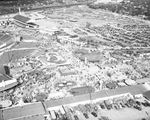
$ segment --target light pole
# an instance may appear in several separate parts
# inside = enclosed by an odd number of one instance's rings
[[[88,91],[90,99],[90,103],[92,104],[92,99],[90,87],[88,84]]]

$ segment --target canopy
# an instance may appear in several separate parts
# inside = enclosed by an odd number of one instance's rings
[[[36,100],[38,101],[42,101],[46,99],[47,97],[48,96],[44,93],[39,93],[38,95],[37,93]]]

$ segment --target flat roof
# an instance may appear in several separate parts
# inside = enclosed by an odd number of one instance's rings
[[[30,18],[20,15],[17,15],[12,18],[23,23],[27,23],[30,19]]]
[[[90,98],[93,100],[100,98],[103,98],[111,96],[120,95],[122,94],[131,93],[132,95],[136,95],[141,94],[147,91],[147,89],[143,86],[145,85],[136,85],[132,86],[128,86],[114,89],[110,90],[105,90],[94,92],[90,94],[86,93],[88,94],[83,94],[69,97],[57,100],[51,100],[51,101],[49,100],[45,101],[46,105],[48,106],[46,107],[53,107],[62,105],[69,104],[77,102],[80,102],[90,100]]]
[[[3,109],[3,119],[6,120],[16,118],[21,118],[25,116],[30,116],[32,118],[31,116],[36,115],[40,115],[45,113],[44,109],[41,103],[33,103],[35,104],[30,104],[20,107],[21,106],[12,107],[5,109]]]
[[[11,35],[3,34],[5,33],[0,33],[0,45],[1,45],[11,40],[12,36],[11,38]]]

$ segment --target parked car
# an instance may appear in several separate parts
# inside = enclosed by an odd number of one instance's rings
[[[103,109],[105,109],[105,105],[102,103],[100,103],[100,107]]]
[[[98,118],[98,120],[102,120],[102,118]]]
[[[75,113],[75,110],[72,108],[69,109],[71,113]]]
[[[134,108],[141,111],[143,109],[138,105],[137,104],[133,106]]]
[[[126,106],[130,108],[133,107],[128,103],[129,102],[125,103]]]
[[[58,120],[62,119],[62,116],[57,112],[55,112],[55,113],[57,120]]]
[[[121,108],[125,108],[126,107],[123,102],[120,102],[120,105],[123,107]]]
[[[112,107],[112,105],[110,101],[108,100],[104,100],[104,103],[107,109],[110,110]]]
[[[90,104],[86,104],[84,105],[87,110],[90,111],[91,109],[91,105]]]
[[[74,119],[76,120],[80,120],[79,119],[77,115],[74,115]]]
[[[55,111],[52,110],[50,111],[49,112],[51,116],[52,120],[56,120],[57,117],[56,116]]]
[[[95,117],[97,117],[97,115],[94,111],[92,112],[90,113]]]
[[[141,104],[146,107],[149,107],[147,106],[149,105],[144,102],[141,103]]]
[[[83,113],[84,116],[87,120],[89,117],[87,113]]]
[[[137,101],[136,100],[136,104],[141,105],[141,102]]]
[[[116,110],[120,109],[118,105],[115,103],[113,105]]]
[[[150,107],[150,103],[149,102],[145,100],[146,105]]]
[[[101,116],[102,120],[109,120],[109,118],[105,116]]]
[[[123,108],[122,107],[120,103],[115,103],[118,105],[119,109]]]
[[[131,106],[133,106],[134,102],[135,103],[134,99],[129,99],[128,101]]]
[[[96,111],[97,113],[98,109],[98,108],[95,104],[94,111]]]

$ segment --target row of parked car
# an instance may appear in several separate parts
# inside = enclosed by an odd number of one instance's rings
[[[104,116],[99,116],[98,113],[99,108],[95,105],[97,104],[87,104],[83,105],[80,105],[72,107],[68,106],[61,106],[59,110],[49,110],[49,114],[47,115],[45,115],[45,120],[80,120],[80,117],[78,113],[80,112],[85,118],[86,119],[90,119],[90,115],[88,114],[90,114],[99,120],[111,120],[108,117]]]
[[[98,114],[100,110],[104,109],[111,110],[109,109],[114,109],[118,110],[124,108],[134,108],[141,111],[142,110],[142,106],[146,107],[150,107],[150,103],[149,102],[145,100],[144,102],[141,102],[131,98],[132,99],[126,100],[128,101],[123,100],[115,101],[115,102],[104,100],[103,102],[99,102],[90,104],[89,102],[89,104],[81,105],[76,106],[72,108],[70,108],[71,110],[71,112],[74,111],[73,113],[75,113],[75,111],[79,111],[82,112],[84,117],[88,119],[89,119],[89,114],[93,115],[94,117],[98,117],[99,120],[108,119],[110,118],[104,117],[103,119],[101,115],[101,118]],[[74,119],[77,120],[79,119]]]
[[[106,109],[105,108],[109,110],[111,109],[115,109],[118,110],[122,108],[127,108],[125,107],[131,108],[132,107],[138,110],[142,110],[142,105],[146,107],[150,107],[150,103],[147,101],[142,102],[132,99],[127,100],[129,101],[121,101],[115,102],[111,104],[110,102],[106,101],[103,102],[99,104],[102,109]]]
[[[111,120],[108,117],[104,116],[100,116],[99,111],[104,109],[111,110],[109,109],[114,109],[118,110],[124,108],[134,108],[141,111],[142,110],[142,106],[146,107],[150,107],[150,103],[147,101],[141,102],[131,98],[127,100],[118,100],[116,101],[106,100],[94,103],[82,104],[80,104],[76,106],[61,106],[59,110],[50,110],[49,113],[49,117],[45,118],[48,120],[80,120],[79,114],[78,113],[82,114],[85,118],[86,119],[90,119],[90,117],[91,115],[99,120]]]

